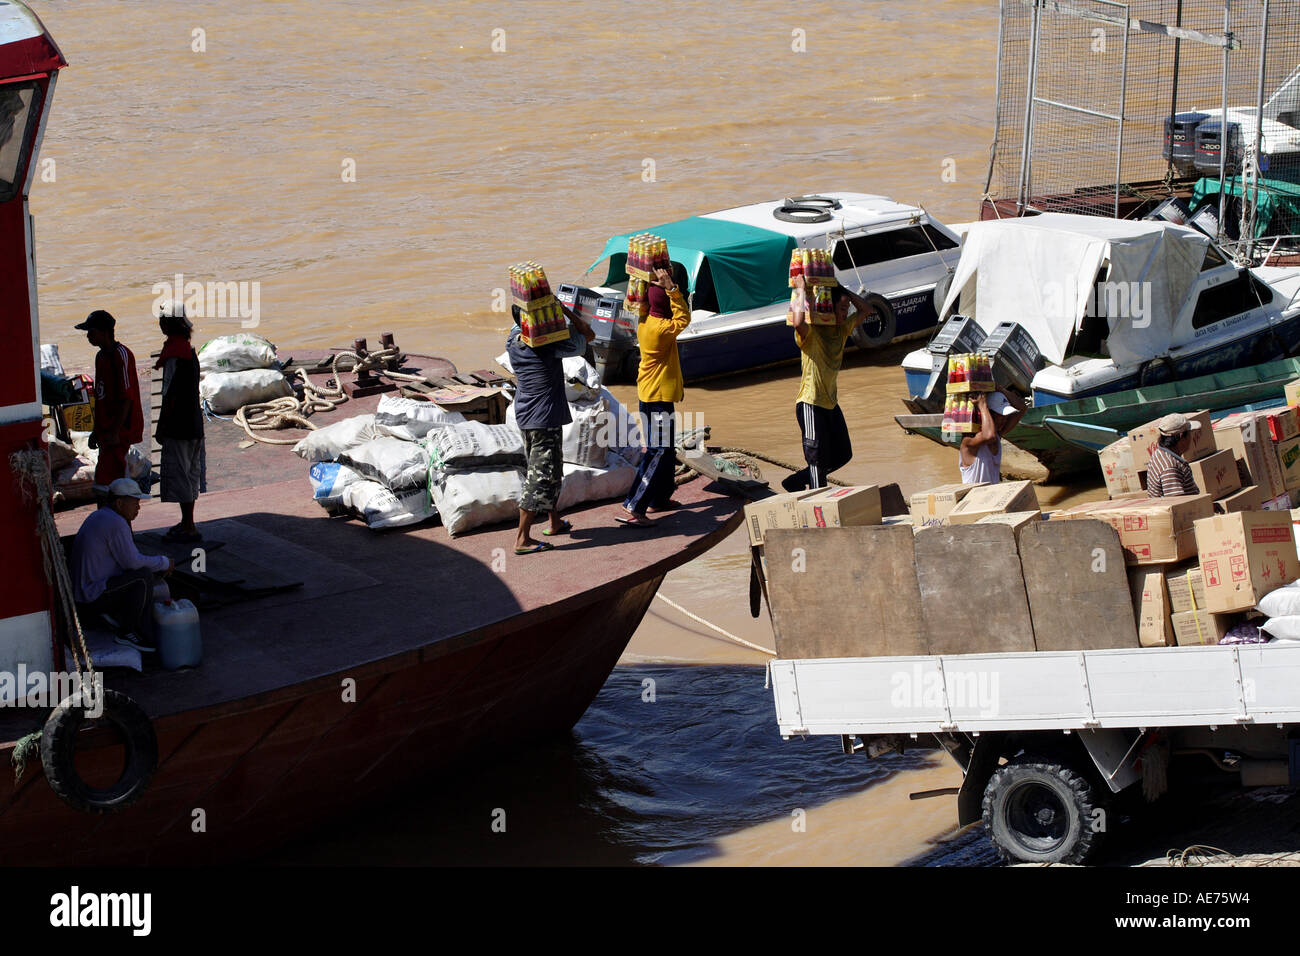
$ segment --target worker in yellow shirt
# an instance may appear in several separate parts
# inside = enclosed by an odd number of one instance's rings
[[[625,514],[615,519],[627,527],[651,527],[656,523],[646,516],[646,510],[667,510],[677,506],[671,497],[675,489],[675,404],[684,398],[684,389],[676,339],[690,324],[690,312],[681,289],[668,269],[656,269],[647,289],[649,313],[637,326],[640,357],[637,384],[641,427],[645,452],[639,465],[633,486],[624,503]]]
[[[836,325],[812,325],[806,311],[796,310],[793,318],[796,340],[801,352],[802,374],[800,390],[796,402],[796,416],[801,430],[804,455],[807,467],[792,474],[782,482],[783,489],[791,492],[825,487],[831,472],[844,466],[852,458],[852,447],[843,414],[837,402],[837,379],[847,341],[854,328],[871,310],[863,298],[838,285],[832,291]],[[804,278],[799,276],[795,278],[796,289],[804,290]],[[856,309],[853,318],[848,316],[850,304]]]

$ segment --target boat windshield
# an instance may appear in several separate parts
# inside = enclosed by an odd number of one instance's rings
[[[40,89],[34,80],[0,87],[0,202],[5,202],[13,198],[21,188],[26,176],[27,159],[39,112]]]

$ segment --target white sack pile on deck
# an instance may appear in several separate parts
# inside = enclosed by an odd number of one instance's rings
[[[412,525],[437,516],[452,536],[487,524],[516,521],[525,473],[523,436],[515,423],[513,404],[508,410],[506,424],[486,425],[428,402],[384,395],[375,413],[351,417],[312,432],[295,445],[293,451],[312,465],[309,475],[315,500],[331,514],[356,515],[373,530]],[[636,422],[601,384],[598,374],[583,358],[564,359],[572,423],[564,428],[564,479],[558,506],[563,511],[585,502],[621,498],[630,490],[640,455],[640,440]]]
[[[292,388],[277,365],[274,345],[260,335],[241,333],[213,339],[205,343],[197,353],[200,366],[200,399],[216,414],[228,414],[245,405],[265,402],[294,394]]]

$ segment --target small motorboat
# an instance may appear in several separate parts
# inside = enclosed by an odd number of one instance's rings
[[[683,374],[688,381],[795,360],[800,354],[786,322],[790,251],[799,248],[831,250],[837,280],[850,289],[872,292],[873,314],[856,329],[851,343],[860,348],[876,348],[896,340],[927,335],[935,326],[937,309],[959,255],[960,235],[919,208],[876,195],[840,192],[751,204],[613,236],[587,272],[608,260],[606,278],[599,286],[562,285],[556,295],[590,319],[596,332],[592,359],[606,382],[633,381],[639,359],[635,312],[621,308],[628,280],[625,269],[629,237],[645,231],[667,240],[670,259],[679,265],[692,313],[691,326],[677,339]]]
[[[987,351],[1011,338],[1017,345],[1007,367],[1017,367],[1035,407],[1217,373],[1291,356],[1300,346],[1300,268],[1238,267],[1208,236],[1194,228],[1161,221],[1128,221],[1064,214],[1045,214],[1031,217],[978,222],[968,228],[958,265],[940,311],[943,328],[930,344],[907,355],[902,364],[908,388],[907,407],[914,415],[942,411],[945,357],[949,351]]]

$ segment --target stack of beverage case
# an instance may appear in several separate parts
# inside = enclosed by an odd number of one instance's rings
[[[521,309],[521,339],[527,345],[534,348],[565,339],[569,334],[565,318],[559,302],[554,297],[542,267],[534,262],[530,261],[512,266],[509,271],[513,303]]]

